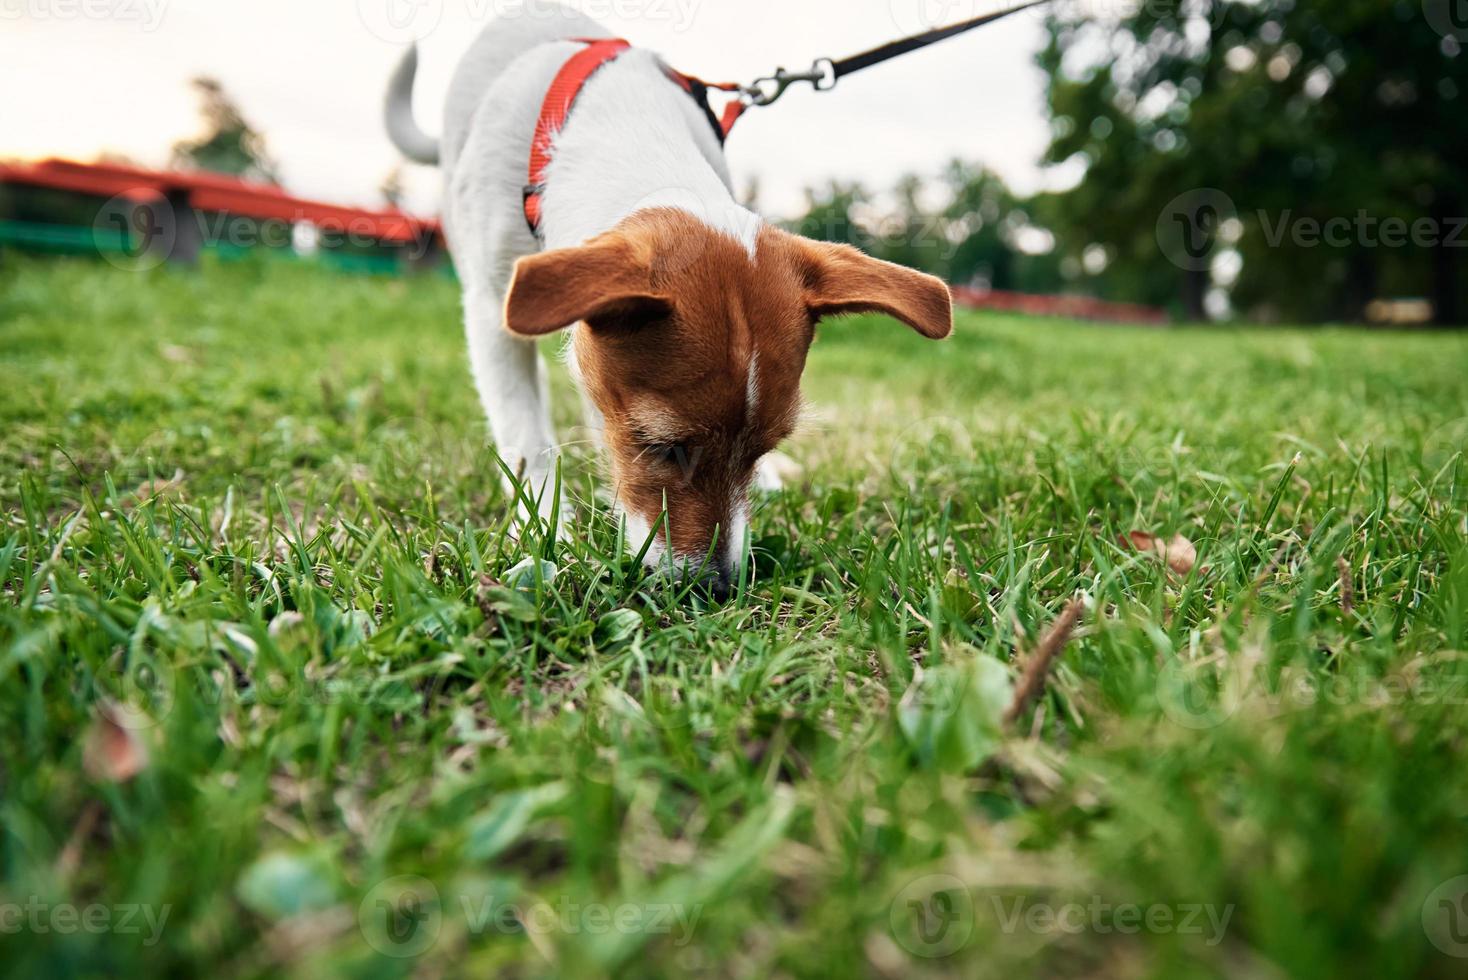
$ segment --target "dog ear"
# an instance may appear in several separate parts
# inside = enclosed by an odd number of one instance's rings
[[[948,286],[940,279],[902,266],[875,259],[850,246],[808,241],[806,281],[807,306],[815,318],[846,313],[878,312],[894,317],[929,339],[943,339],[951,334],[953,327],[952,299]]]
[[[581,246],[552,250],[520,258],[516,263],[504,307],[504,326],[511,332],[524,337],[538,337],[584,321],[613,321],[630,316],[644,317],[669,312],[671,304],[652,288],[649,271],[630,242],[616,235],[606,235]]]

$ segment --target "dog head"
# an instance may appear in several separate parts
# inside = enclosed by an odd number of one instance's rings
[[[537,337],[581,322],[575,336],[575,361],[582,386],[603,416],[617,503],[627,519],[630,547],[640,549],[666,510],[666,521],[646,555],[649,565],[668,560],[698,569],[707,557],[725,587],[743,556],[749,489],[757,462],[792,432],[799,412],[801,375],[817,321],[828,315],[871,311],[889,314],[928,338],[941,339],[953,330],[948,287],[936,278],[868,257],[853,248],[812,241],[764,225],[750,247],[679,209],[641,210],[612,230],[577,247],[547,251],[518,260],[505,304],[505,326],[518,336]]]

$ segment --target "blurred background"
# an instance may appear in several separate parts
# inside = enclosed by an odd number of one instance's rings
[[[946,277],[968,305],[1136,322],[1237,321],[1451,326],[1464,322],[1468,144],[1463,132],[1468,0],[1063,0],[849,78],[828,94],[797,87],[776,106],[747,113],[728,144],[738,193],[774,221]],[[421,45],[417,115],[434,132],[449,78],[464,47],[510,0],[353,0],[329,4],[203,0],[0,0],[0,250],[95,254],[124,268],[266,253],[380,275],[448,266],[437,224],[438,172],[402,162],[383,134],[379,108],[389,72],[409,42]],[[1009,5],[967,0],[845,0],[795,5],[767,0],[569,0],[616,32],[701,78],[749,81],[781,64],[794,69]]]

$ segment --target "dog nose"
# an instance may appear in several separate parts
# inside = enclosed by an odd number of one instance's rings
[[[709,592],[714,601],[721,603],[728,601],[732,591],[732,587],[729,572],[725,569],[719,568],[709,581]]]

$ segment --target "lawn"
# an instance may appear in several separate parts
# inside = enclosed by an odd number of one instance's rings
[[[257,262],[131,275],[102,264],[5,257],[0,272],[0,971],[15,976],[450,976],[1459,977],[1468,961],[1468,475],[1468,335],[1284,329],[1148,330],[961,313],[955,339],[935,345],[878,318],[823,324],[806,375],[810,418],[787,448],[804,475],[759,505],[752,523],[758,577],[722,607],[647,580],[619,548],[592,456],[578,440],[563,467],[579,525],[570,537],[515,536],[466,366],[455,287],[448,279],[379,280]],[[1080,618],[1034,702],[1006,721],[1019,679],[1075,596]]]

